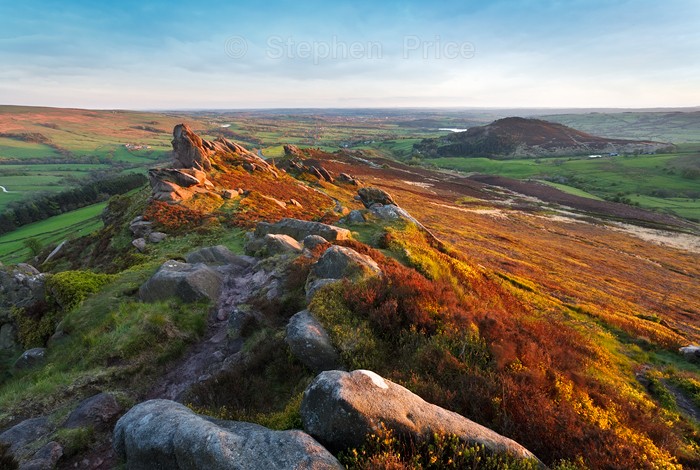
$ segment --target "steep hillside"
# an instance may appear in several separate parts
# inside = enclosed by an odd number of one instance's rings
[[[441,138],[425,139],[413,147],[419,154],[429,157],[471,157],[520,158],[567,155],[579,155],[605,153],[627,154],[640,153],[651,153],[671,146],[660,142],[613,139],[594,136],[560,124],[537,119],[530,119],[515,117],[508,117],[484,126],[473,127],[464,132],[453,133]]]
[[[17,348],[5,348],[0,394],[0,439],[13,443],[12,453],[26,460],[52,454],[59,468],[111,468],[126,457],[129,466],[217,461],[238,442],[249,443],[239,455],[316,460],[333,469],[337,458],[350,468],[410,468],[407,458],[428,468],[469,468],[479,461],[489,468],[535,468],[531,455],[556,468],[698,468],[699,460],[700,373],[693,350],[686,357],[677,348],[700,342],[700,293],[700,229],[697,224],[619,204],[580,198],[536,185],[504,179],[467,178],[410,167],[351,151],[326,152],[287,146],[285,156],[271,163],[226,138],[207,142],[185,125],[177,125],[173,137],[174,161],[149,173],[151,186],[136,194],[113,198],[103,216],[105,227],[98,233],[71,241],[38,272],[29,267],[2,267],[1,284],[13,297],[2,306],[13,313],[1,317],[3,335],[16,330]],[[95,403],[103,404],[74,428],[72,418]],[[273,429],[295,429],[281,434],[236,421],[252,422]],[[17,437],[24,428],[36,432],[20,442]],[[30,347],[45,347],[19,359],[21,351]],[[213,439],[224,444],[215,448],[203,444]],[[327,369],[365,370],[348,374]],[[188,404],[196,414],[169,400]]]

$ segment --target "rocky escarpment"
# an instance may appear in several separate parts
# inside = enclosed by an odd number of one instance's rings
[[[219,138],[213,141],[207,141],[195,133],[185,124],[180,124],[174,127],[172,144],[173,150],[173,168],[157,168],[149,170],[149,179],[155,200],[173,203],[189,200],[198,194],[214,197],[230,197],[232,188],[217,187],[207,176],[225,161],[226,165],[231,168],[239,166],[250,172],[261,171],[277,177],[278,171],[263,159],[239,145],[224,138]]]

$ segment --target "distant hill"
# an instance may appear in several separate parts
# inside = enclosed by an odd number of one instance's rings
[[[695,110],[691,108],[682,112],[669,110],[657,112],[643,112],[638,110],[621,112],[596,112],[563,114],[541,115],[535,117],[560,123],[592,134],[614,138],[662,141],[672,142],[676,144],[700,141],[700,110]]]
[[[484,126],[473,127],[464,132],[454,133],[440,138],[426,139],[414,145],[416,151],[427,157],[461,157],[520,158],[608,153],[630,154],[637,153],[653,153],[671,146],[667,143],[606,138],[592,135],[560,124],[538,119],[529,119],[517,117],[508,117]]]

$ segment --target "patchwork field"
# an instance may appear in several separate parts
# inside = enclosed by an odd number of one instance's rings
[[[626,203],[695,220],[700,220],[700,136],[697,113],[598,113],[550,115],[545,118],[609,137],[622,138],[651,138],[679,143],[675,154],[590,159],[578,157],[512,161],[451,157],[421,160],[412,147],[423,139],[443,135],[451,129],[464,129],[508,115],[518,114],[517,110],[487,111],[457,110],[279,110],[154,113],[0,106],[0,187],[0,213],[40,193],[62,191],[94,177],[144,171],[169,160],[172,127],[179,122],[187,122],[200,134],[209,138],[225,136],[271,159],[283,157],[285,144],[319,148],[326,151],[362,150],[368,158],[381,157],[401,160],[413,165],[426,165],[469,174],[478,173],[541,181],[571,194]],[[7,255],[8,245],[0,245],[0,259]],[[522,115],[536,115],[535,110],[521,110]]]

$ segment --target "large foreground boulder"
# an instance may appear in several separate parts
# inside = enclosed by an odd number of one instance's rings
[[[434,433],[454,434],[466,443],[483,445],[486,449],[495,452],[506,452],[520,458],[537,459],[534,455],[518,443],[455,413],[426,402],[405,388],[387,380],[370,371],[357,370],[352,372],[328,371],[321,373],[305,391],[301,407],[302,418],[305,430],[334,452],[351,447],[358,447],[362,445],[367,435],[378,431],[382,423],[402,437],[417,440],[430,439]]]
[[[223,280],[221,274],[204,264],[191,264],[170,260],[165,262],[149,280],[140,287],[139,295],[142,300],[148,302],[154,302],[166,300],[176,296],[185,302],[194,302],[204,299],[217,300],[221,290]]]
[[[291,317],[286,330],[286,341],[293,355],[308,367],[316,372],[337,369],[340,363],[340,358],[323,326],[308,310],[304,310]]]
[[[257,225],[255,232],[255,238],[261,238],[268,234],[283,234],[291,237],[298,241],[302,241],[306,237],[310,235],[317,235],[323,237],[326,241],[346,240],[350,238],[351,234],[349,230],[338,227],[317,222],[306,221],[297,219],[286,218],[274,223],[270,223],[262,222]]]
[[[343,468],[329,452],[308,435],[300,431],[273,431],[255,424],[216,420],[196,414],[181,404],[166,400],[151,400],[135,406],[117,422],[114,432],[114,448],[119,457],[126,460],[126,467],[131,470],[154,470],[201,469],[214,470],[235,469],[239,470],[268,469],[339,469]]]

